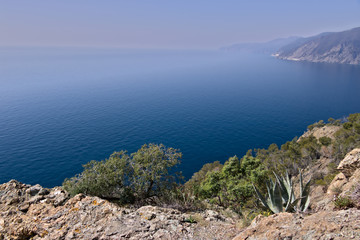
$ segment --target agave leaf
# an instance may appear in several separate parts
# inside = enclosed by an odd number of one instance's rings
[[[262,203],[266,208],[270,208],[269,207],[266,200],[265,199],[258,189],[256,188],[254,184],[252,184],[254,188],[256,194]]]
[[[300,169],[299,170],[300,187],[300,198],[304,197],[302,196],[303,192],[303,182],[302,173]]]
[[[308,195],[306,199],[304,206],[303,204],[300,210],[302,211],[306,211],[308,209],[310,202],[310,196]]]
[[[282,212],[283,212],[283,203],[281,195],[281,190],[278,184],[276,184],[275,188],[275,192],[274,190],[273,195],[271,199],[272,199],[273,205],[275,211],[274,211],[275,213]]]
[[[287,212],[294,212],[297,207],[298,201],[299,203],[300,198],[297,198],[299,199],[295,199],[292,203],[290,203],[285,210]]]
[[[283,203],[287,203],[289,199],[288,191],[287,190],[285,185],[283,179],[282,179],[274,172],[273,172],[279,185],[281,190],[281,194],[283,202]]]
[[[293,194],[290,194],[290,195],[287,202],[286,203],[285,211],[287,212],[290,206],[293,202],[294,197]],[[293,186],[291,186],[290,192],[294,191],[292,190]]]
[[[304,211],[308,208],[310,202],[310,198],[309,196],[310,192],[310,188],[311,178],[305,185],[304,189],[303,190],[300,194],[301,196],[300,208],[303,212]]]

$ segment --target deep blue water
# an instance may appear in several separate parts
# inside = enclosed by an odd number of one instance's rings
[[[340,118],[354,112],[360,112],[360,67],[347,65],[303,63],[278,60],[269,56],[259,55],[232,54],[216,51],[144,50],[54,48],[0,48],[0,182],[16,179],[29,184],[39,183],[48,187],[60,185],[65,177],[70,177],[82,170],[81,165],[91,160],[100,160],[109,156],[113,151],[125,149],[133,153],[145,143],[154,142],[181,149],[183,156],[182,163],[179,169],[188,178],[204,164],[217,160],[223,162],[232,155],[243,156],[249,148],[263,148],[274,142],[280,144],[302,134],[308,125],[321,119]]]

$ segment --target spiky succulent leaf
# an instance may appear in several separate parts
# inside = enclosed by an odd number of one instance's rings
[[[302,190],[304,191],[300,192],[301,199],[300,204],[300,210],[302,211],[306,211],[310,203],[310,188],[311,178],[305,185],[305,186]]]
[[[269,204],[268,206],[267,202],[263,196],[260,192],[255,186],[256,185],[252,184],[256,194],[261,202],[265,207],[269,209]]]
[[[300,198],[297,198],[299,199],[295,199],[292,203],[290,203],[285,210],[287,212],[295,212],[298,208],[297,206],[300,200]]]
[[[273,192],[271,198],[270,197],[272,204],[272,209],[271,210],[275,213],[283,212],[283,203],[281,195],[281,190],[278,184],[275,183],[275,187]]]
[[[278,176],[275,172],[273,172],[279,185],[281,190],[281,194],[283,201],[284,205],[285,204],[288,202],[289,198],[288,192],[284,183],[283,179]]]

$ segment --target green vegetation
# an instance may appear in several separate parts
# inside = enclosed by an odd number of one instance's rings
[[[334,201],[334,204],[337,209],[345,209],[353,207],[354,205],[352,201],[349,197],[342,197],[341,196],[337,197]]]
[[[188,219],[187,217],[184,221],[186,222],[193,223],[197,223],[197,222],[192,216],[191,214]]]
[[[293,187],[293,183],[291,178],[287,172],[285,176],[280,177],[274,173],[275,177],[275,180],[270,180],[270,182],[267,186],[268,196],[266,200],[258,189],[254,185],[255,192],[259,199],[266,208],[274,213],[285,212],[306,211],[310,203],[310,195],[309,197],[310,189],[310,180],[303,186],[302,174],[301,171],[299,175],[300,179],[300,194],[299,198],[295,198]]]
[[[320,128],[325,126],[325,124],[323,120],[320,120],[320,121],[310,125],[306,128],[308,128],[308,130],[313,130],[315,128]]]
[[[215,205],[230,209],[240,214],[248,222],[258,214],[264,213],[285,211],[306,210],[309,204],[309,194],[310,181],[303,185],[300,173],[300,197],[295,198],[291,176],[297,176],[300,169],[304,169],[312,165],[322,157],[329,157],[332,161],[328,166],[328,172],[325,176],[321,173],[313,176],[313,182],[318,185],[328,186],[336,173],[336,167],[341,159],[351,150],[356,147],[360,147],[360,113],[349,115],[347,121],[341,121],[330,118],[327,123],[320,121],[309,126],[309,130],[330,125],[340,127],[333,137],[323,136],[318,139],[312,135],[291,140],[280,146],[272,144],[266,149],[259,149],[249,150],[243,158],[231,157],[223,164],[218,161],[206,164],[197,172],[185,184],[181,184],[181,174],[175,173],[173,168],[180,163],[181,154],[177,149],[167,148],[163,145],[150,144],[142,146],[137,152],[129,154],[125,151],[115,152],[107,159],[100,161],[92,161],[84,165],[84,172],[64,181],[63,186],[71,195],[83,193],[113,200],[119,203],[135,203],[145,204],[147,199],[154,197],[161,202],[168,201],[171,207],[176,207],[184,209],[195,209]],[[339,198],[335,204],[340,208],[348,205],[347,199]],[[273,171],[285,177],[272,176]],[[261,194],[267,192],[266,196]],[[265,208],[260,203],[261,201]]]
[[[348,118],[348,122],[345,122],[340,130],[335,133],[334,152],[334,158],[336,159],[336,163],[340,162],[346,154],[347,153],[353,149],[357,147],[360,147],[360,113],[355,113],[357,114],[350,114]]]
[[[330,138],[326,136],[322,137],[320,137],[319,140],[320,143],[325,146],[329,146],[330,145],[332,141],[331,138]]]
[[[240,209],[246,206],[254,206],[254,191],[252,187],[252,182],[260,186],[265,187],[265,181],[269,172],[264,167],[259,160],[251,156],[244,156],[240,161],[236,156],[232,157],[222,165],[219,162],[215,162],[209,165],[206,165],[185,184],[187,190],[193,193],[196,198],[200,200],[208,199],[211,203],[225,207],[229,207],[236,211],[240,212]]]
[[[171,148],[167,148],[163,145],[149,144],[145,144],[136,152],[129,155],[125,151],[115,152],[108,159],[101,161],[92,161],[84,165],[84,171],[74,177],[65,180],[63,184],[64,188],[72,195],[83,193],[109,199],[113,199],[123,203],[129,203],[145,199],[152,196],[166,197],[168,192],[172,192],[177,186],[177,181],[181,175],[175,174],[171,174],[171,169],[180,163],[181,154],[178,150]]]
[[[334,178],[338,173],[337,168],[336,170],[337,166],[334,162],[330,163],[329,163],[327,167],[329,173],[324,176],[320,176],[319,178],[315,178],[315,183],[316,185],[329,186],[332,181]]]

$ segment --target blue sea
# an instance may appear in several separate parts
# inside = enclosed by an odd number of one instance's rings
[[[283,61],[264,55],[201,50],[136,50],[89,48],[51,48],[1,47],[0,52],[0,183],[15,179],[30,184],[38,183],[47,187],[60,185],[64,179],[82,171],[82,164],[92,160],[106,159],[112,152],[122,150],[135,151],[145,143],[162,143],[167,146],[180,149],[183,154],[182,162],[178,169],[188,179],[205,164],[218,160],[222,162],[235,155],[241,157],[251,148],[266,148],[272,143],[282,144],[303,133],[308,125],[321,119],[342,118],[351,113],[360,112],[360,66]]]

